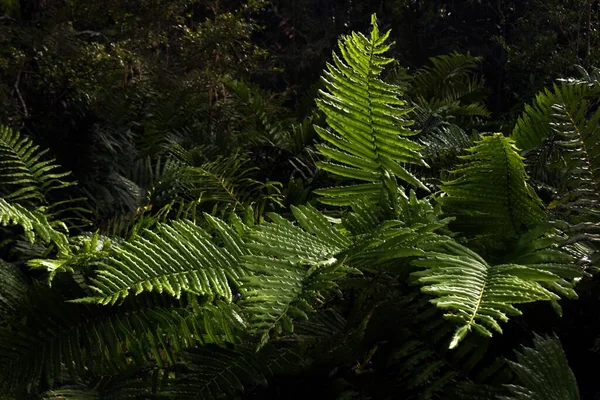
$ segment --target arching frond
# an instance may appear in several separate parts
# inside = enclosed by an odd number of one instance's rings
[[[503,400],[579,400],[580,398],[577,382],[573,373],[569,366],[566,356],[559,340],[555,335],[543,337],[535,335],[533,342],[534,347],[523,347],[521,352],[516,351],[517,362],[508,361],[511,367],[520,380],[521,385],[508,385],[511,392],[511,397],[502,397]]]
[[[335,229],[324,216],[311,207],[291,207],[300,227],[276,215],[271,215],[274,223],[266,223],[256,227],[250,235],[248,246],[255,254],[243,256],[244,265],[251,273],[242,278],[242,301],[239,305],[247,312],[251,329],[262,336],[262,344],[268,339],[272,329],[279,331],[283,329],[289,332],[293,331],[292,318],[307,319],[307,312],[313,311],[317,303],[322,300],[325,292],[336,288],[336,280],[351,272],[355,271],[343,265],[343,260],[336,257],[350,244],[350,240]]]
[[[47,205],[46,196],[50,191],[67,187],[75,183],[60,180],[70,174],[55,171],[60,167],[51,160],[44,159],[48,150],[39,150],[39,146],[34,145],[31,139],[22,137],[19,132],[14,132],[7,127],[0,125],[0,196],[9,201],[31,201],[36,205]]]
[[[483,79],[475,77],[474,73],[479,66],[482,58],[473,56],[469,53],[463,54],[455,52],[430,58],[431,66],[427,66],[418,70],[412,79],[413,91],[433,101],[442,101],[446,104],[455,101],[467,100],[476,101],[481,100],[484,83]],[[482,115],[490,115],[487,111]]]
[[[240,316],[228,305],[223,304],[198,306],[194,299],[177,301],[164,296],[139,296],[128,299],[118,309],[69,303],[55,292],[38,288],[28,302],[29,306],[22,322],[0,329],[0,387],[5,393],[29,385],[29,390],[33,393],[45,387],[51,387],[69,377],[73,379],[90,375],[116,374],[125,370],[131,365],[147,362],[163,367],[174,364],[177,353],[188,347],[204,343],[219,343],[229,340],[237,341],[236,330],[240,329]]]
[[[549,206],[550,211],[558,218],[572,224],[570,229],[571,242],[580,242],[589,244],[594,248],[600,221],[600,212],[598,205],[600,198],[600,112],[598,106],[600,88],[584,82],[573,82],[569,81],[538,94],[534,103],[530,106],[526,106],[524,113],[519,119],[512,133],[517,145],[522,148],[529,159],[533,177],[543,185],[549,188],[552,195]],[[596,263],[596,256],[592,255],[592,262]]]
[[[229,302],[233,300],[232,286],[237,285],[241,276],[245,275],[239,264],[238,258],[228,248],[215,245],[211,237],[205,230],[188,220],[178,220],[168,224],[164,223],[158,224],[154,230],[147,230],[130,243],[124,243],[109,260],[97,270],[97,275],[92,281],[92,289],[98,295],[84,300],[104,304],[114,304],[130,294],[155,291],[160,293],[165,292],[178,298],[185,292],[189,292],[210,297],[217,296]],[[207,218],[210,223],[219,224],[217,219]],[[229,235],[237,235],[230,227]]]
[[[468,150],[471,154],[459,157],[465,161],[450,173],[450,180],[445,181],[439,188],[446,194],[440,198],[444,212],[456,217],[455,228],[466,234],[504,236],[511,236],[527,230],[545,221],[547,218],[541,201],[533,190],[527,183],[524,163],[512,140],[499,133],[489,136],[485,136]]]
[[[0,197],[0,224],[5,226],[10,225],[17,225],[21,226],[27,239],[34,244],[37,235],[40,239],[46,243],[51,243],[55,244],[60,252],[68,252],[68,239],[65,234],[54,229],[44,214],[39,211],[30,211],[19,204],[10,204],[4,199]]]
[[[425,269],[412,273],[412,278],[422,286],[422,291],[437,298],[431,301],[439,308],[446,311],[445,317],[459,325],[450,344],[450,348],[454,348],[473,330],[482,335],[492,337],[492,330],[502,333],[499,322],[506,322],[510,316],[517,316],[522,314],[514,305],[531,302],[559,300],[559,296],[546,289],[542,283],[547,282],[557,282],[560,278],[555,274],[542,268],[536,268],[526,265],[512,264],[490,265],[477,254],[452,241],[433,245],[444,251],[436,252],[429,252],[423,258],[413,261],[414,265]]]
[[[378,198],[384,187],[384,180],[396,177],[409,184],[426,189],[421,182],[406,169],[403,164],[426,165],[420,154],[421,146],[407,138],[417,133],[408,128],[413,123],[405,118],[409,111],[398,97],[399,87],[382,81],[379,77],[385,67],[394,60],[383,55],[391,48],[386,42],[390,32],[381,35],[373,15],[370,39],[358,32],[343,38],[339,43],[341,58],[333,52],[333,64],[329,64],[324,74],[325,89],[320,91],[321,96],[317,101],[319,108],[325,113],[327,122],[334,132],[316,126],[317,134],[328,143],[318,145],[319,151],[332,160],[318,163],[320,168],[336,175],[362,182],[358,185],[324,189],[316,191],[326,197],[320,201],[335,205],[349,205],[356,196],[367,196]]]

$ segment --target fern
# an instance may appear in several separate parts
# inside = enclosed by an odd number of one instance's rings
[[[511,236],[525,231],[545,221],[546,216],[542,202],[526,181],[527,177],[522,157],[518,153],[513,141],[498,134],[484,137],[468,150],[471,154],[459,157],[465,161],[450,173],[450,180],[444,181],[440,188],[445,194],[440,200],[445,212],[456,217],[455,228],[461,232],[471,235],[480,235]]]
[[[384,181],[396,177],[412,185],[426,189],[418,179],[407,171],[402,164],[426,165],[419,152],[422,146],[406,138],[417,133],[408,129],[411,122],[404,117],[409,111],[398,97],[400,91],[397,86],[383,82],[379,77],[385,67],[394,60],[383,56],[391,47],[385,43],[390,32],[380,35],[374,14],[370,39],[357,32],[343,38],[339,44],[342,59],[333,53],[334,64],[329,64],[323,78],[325,86],[317,103],[326,116],[326,122],[336,133],[315,126],[318,135],[328,143],[317,145],[319,152],[333,160],[317,163],[321,169],[343,177],[365,182],[357,185],[316,190],[323,196],[322,202],[334,205],[349,205],[354,197],[359,195],[377,198],[384,188]]]
[[[132,364],[153,363],[163,368],[175,363],[177,353],[188,347],[205,342],[220,343],[229,339],[236,340],[236,329],[240,330],[239,317],[229,306],[194,306],[194,302],[178,301],[162,296],[139,296],[134,299],[129,299],[117,310],[103,307],[66,303],[63,298],[49,290],[38,287],[29,302],[24,321],[0,329],[0,386],[5,392],[27,385],[32,393],[46,385],[51,387],[69,377],[73,379],[91,374],[103,375],[123,372]]]
[[[307,319],[307,312],[314,311],[317,302],[322,302],[326,291],[336,289],[336,280],[356,271],[343,265],[343,260],[338,258],[338,254],[349,246],[349,240],[332,226],[324,216],[311,207],[291,207],[300,227],[276,215],[270,215],[274,222],[258,226],[250,233],[248,246],[254,253],[243,257],[244,265],[251,273],[242,278],[241,292],[243,297],[241,307],[248,313],[250,326],[253,331],[261,334],[261,343],[265,343],[274,328],[278,333],[283,329],[288,332],[293,332],[293,318]]]
[[[464,107],[464,111],[472,115],[489,116],[489,113],[479,101],[482,99],[484,83],[483,79],[476,77],[474,73],[482,59],[481,57],[474,57],[470,53],[462,54],[454,52],[449,54],[429,58],[432,65],[419,69],[411,80],[412,91],[427,99],[433,109],[439,108],[443,105],[447,106],[455,102],[454,109],[460,110],[461,102],[473,102]]]
[[[186,352],[181,356],[186,363],[182,363],[181,369],[173,383],[160,394],[179,399],[218,399],[224,396],[232,397],[244,393],[246,387],[259,385],[267,386],[267,379],[279,373],[289,373],[303,364],[302,360],[290,349],[277,349],[270,346],[262,349],[257,353],[252,346],[244,345],[229,349],[210,345]]]
[[[244,271],[240,268],[237,258],[225,247],[216,246],[207,232],[189,220],[180,220],[167,224],[159,223],[154,231],[146,230],[145,235],[138,236],[132,243],[126,243],[116,251],[116,255],[112,257],[97,270],[97,276],[93,279],[91,288],[98,294],[94,297],[80,300],[111,305],[125,298],[132,292],[136,294],[154,291],[161,293],[165,292],[178,298],[186,292],[209,296],[217,296],[229,302],[233,299],[232,286],[237,284]],[[218,220],[206,217],[211,224],[221,226]],[[232,231],[228,235],[236,235]]]
[[[35,242],[37,236],[46,243],[53,243],[61,253],[69,253],[68,239],[65,234],[54,229],[53,225],[58,224],[51,224],[43,213],[39,211],[30,211],[24,207],[18,204],[10,204],[4,199],[0,197],[0,224],[5,226],[10,225],[18,225],[23,228],[25,236],[31,243]]]
[[[450,348],[454,348],[473,330],[484,336],[492,337],[492,330],[502,333],[500,322],[507,322],[510,316],[517,316],[522,314],[514,305],[528,302],[557,300],[561,298],[544,287],[542,282],[555,282],[560,279],[557,275],[542,268],[536,268],[526,265],[512,264],[490,265],[477,254],[466,248],[451,241],[433,245],[445,251],[430,252],[423,258],[413,261],[414,265],[425,269],[412,273],[412,278],[422,286],[422,292],[436,297],[432,302],[439,308],[446,311],[445,317],[459,325],[450,344]]]
[[[21,308],[23,303],[26,299],[29,288],[29,284],[26,277],[17,266],[0,260],[0,282],[2,283],[0,286],[0,315],[3,320],[9,320],[12,316],[17,315],[17,311]]]
[[[523,347],[522,352],[516,352],[517,362],[509,361],[510,366],[519,378],[521,385],[510,385],[509,388],[512,394],[510,397],[502,397],[503,400],[580,400],[579,392],[575,376],[569,367],[567,358],[557,336],[543,337],[535,335],[533,342],[534,347]]]
[[[30,139],[22,137],[19,132],[14,132],[7,127],[0,125],[0,181],[2,185],[0,192],[0,197],[12,202],[19,202],[30,201],[37,205],[47,205],[47,196],[50,191],[65,188],[75,183],[60,180],[70,174],[55,172],[59,167],[50,160],[43,160],[48,150],[39,151],[39,146],[34,145]]]

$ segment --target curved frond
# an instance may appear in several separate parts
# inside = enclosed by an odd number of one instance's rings
[[[457,218],[454,225],[461,232],[470,234],[505,235],[511,236],[527,230],[545,221],[547,219],[542,202],[528,184],[523,159],[518,153],[513,140],[505,137],[500,133],[489,136],[485,136],[468,150],[471,154],[459,157],[465,161],[450,173],[450,180],[445,181],[439,188],[446,194],[440,198],[444,212]]]
[[[154,230],[147,230],[130,243],[124,243],[108,261],[102,264],[91,284],[91,288],[98,296],[82,300],[104,304],[113,304],[131,294],[155,291],[160,293],[165,292],[178,298],[185,292],[189,292],[210,297],[217,296],[229,302],[233,300],[232,286],[239,282],[239,278],[245,274],[239,265],[239,259],[225,247],[218,247],[207,232],[189,220],[178,220],[169,224],[159,223]],[[218,223],[216,219],[208,218],[209,222]],[[236,234],[230,229],[230,235]]]
[[[51,387],[69,377],[73,379],[91,374],[101,375],[121,373],[133,363],[150,362],[162,367],[174,364],[178,352],[193,345],[220,342],[231,339],[236,340],[235,333],[240,327],[240,318],[229,305],[208,305],[199,307],[188,301],[178,301],[162,296],[138,296],[128,300],[117,309],[68,303],[54,291],[39,288],[28,302],[27,318],[11,327],[0,328],[0,390],[6,392],[29,385],[31,393],[46,387]]]
[[[422,147],[407,137],[417,134],[408,127],[413,123],[404,117],[409,111],[398,97],[400,93],[399,87],[382,81],[379,77],[385,67],[394,60],[383,55],[391,48],[386,42],[389,32],[381,36],[373,14],[370,39],[360,33],[353,33],[339,41],[340,57],[333,52],[333,64],[329,64],[323,76],[325,87],[317,101],[319,108],[325,113],[327,122],[334,132],[320,127],[315,127],[320,137],[328,143],[317,145],[320,152],[332,160],[318,163],[321,169],[342,177],[364,182],[355,186],[348,186],[318,190],[324,197],[321,202],[336,205],[347,205],[358,195],[378,197],[384,186],[383,180],[391,176],[426,190],[422,183],[405,168],[404,164],[426,165],[419,152]]]
[[[315,302],[322,301],[325,292],[336,288],[336,280],[355,270],[343,266],[343,259],[336,258],[351,242],[337,231],[324,216],[311,207],[291,207],[300,227],[276,215],[270,215],[275,222],[257,226],[250,236],[248,246],[255,253],[243,257],[244,265],[251,273],[242,278],[241,292],[242,296],[241,308],[248,314],[249,323],[252,330],[262,335],[262,343],[266,342],[272,329],[293,332],[293,318],[307,319],[307,312],[315,311]]]
[[[61,232],[55,230],[43,213],[39,211],[30,211],[24,207],[18,204],[10,204],[4,199],[0,197],[0,224],[4,226],[11,225],[17,225],[21,226],[27,239],[34,244],[37,235],[43,242],[55,244],[60,252],[69,252],[67,236]]]
[[[178,373],[174,381],[161,395],[171,396],[178,399],[220,399],[226,397],[231,398],[244,393],[245,387],[258,385],[267,386],[267,379],[278,373],[290,373],[290,367],[297,367],[301,359],[290,349],[277,349],[270,347],[263,347],[260,351],[256,352],[253,346],[238,346],[234,349],[228,349],[221,347],[208,345],[200,348],[188,351],[181,356],[187,362],[182,365],[183,371]]]
[[[0,196],[9,201],[34,201],[34,204],[41,205],[46,204],[46,196],[50,191],[70,186],[75,183],[60,180],[70,174],[55,171],[60,167],[51,160],[44,160],[47,150],[40,151],[31,139],[22,137],[19,132],[14,132],[7,127],[0,125]]]
[[[452,320],[459,325],[449,347],[454,348],[473,330],[482,335],[492,337],[492,331],[503,333],[499,322],[507,322],[510,316],[517,316],[522,314],[514,305],[528,302],[557,300],[561,298],[544,287],[542,282],[555,282],[560,278],[553,273],[542,268],[534,268],[526,265],[512,264],[490,265],[477,254],[454,242],[448,241],[444,244],[436,244],[443,252],[430,252],[420,259],[413,261],[414,265],[425,269],[412,273],[412,278],[422,286],[422,291],[437,298],[431,301],[439,308],[446,311],[445,318]]]
[[[431,66],[427,66],[418,70],[412,79],[413,91],[431,100],[431,102],[440,101],[447,104],[454,101],[469,100],[481,100],[484,83],[483,79],[474,77],[474,73],[479,67],[482,58],[473,56],[469,53],[463,54],[455,52],[430,58]],[[488,116],[489,112],[480,104],[474,103],[471,107],[479,106],[477,108],[481,115]]]
[[[577,382],[573,373],[569,366],[566,356],[559,340],[555,335],[543,337],[535,335],[533,342],[534,347],[523,347],[521,352],[516,351],[517,362],[508,361],[511,367],[520,380],[521,385],[508,385],[512,395],[509,397],[502,397],[503,400],[579,400],[580,398]]]

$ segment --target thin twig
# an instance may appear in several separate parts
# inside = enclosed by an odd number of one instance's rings
[[[20,92],[19,87],[22,70],[18,72],[18,75],[16,81],[14,85],[14,89],[17,96],[21,103],[23,109],[23,113],[25,117],[29,117],[28,109]]]

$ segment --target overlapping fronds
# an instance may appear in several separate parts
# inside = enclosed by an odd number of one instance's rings
[[[48,280],[50,286],[57,273],[68,273],[80,275],[84,270],[89,269],[105,259],[112,254],[112,247],[110,239],[96,233],[92,235],[75,237],[70,240],[70,252],[59,254],[57,258],[51,259],[33,259],[28,261],[27,265],[31,267],[45,270],[49,273]]]
[[[155,291],[160,293],[165,292],[178,298],[184,293],[188,292],[211,297],[215,296],[231,302],[233,298],[232,286],[236,285],[244,273],[235,254],[236,249],[228,249],[233,245],[227,241],[225,247],[217,246],[207,232],[189,220],[178,220],[168,224],[164,223],[158,224],[154,230],[147,230],[130,243],[124,243],[108,261],[97,270],[97,276],[92,280],[91,287],[98,295],[84,300],[104,304],[114,304],[132,293],[136,294]],[[222,229],[231,237],[237,235],[232,228]],[[216,219],[208,218],[209,222],[222,226]]]
[[[478,68],[482,58],[473,56],[469,53],[463,54],[455,52],[430,58],[431,66],[426,66],[418,70],[411,81],[413,87],[412,91],[428,99],[433,103],[441,101],[446,104],[455,101],[473,101],[481,100],[484,83],[483,79],[473,75]],[[490,113],[479,103],[472,103],[474,109],[479,109],[482,116],[486,116]]]
[[[417,178],[407,171],[403,164],[426,165],[419,152],[422,146],[407,138],[417,133],[408,128],[413,123],[404,117],[409,111],[398,97],[399,87],[382,81],[379,77],[385,67],[394,60],[383,55],[391,48],[386,42],[390,32],[381,35],[373,15],[370,39],[358,32],[344,37],[339,43],[341,58],[334,52],[333,61],[324,72],[325,89],[320,91],[321,96],[317,101],[319,108],[325,113],[327,122],[334,132],[317,126],[317,134],[328,143],[318,145],[319,151],[332,160],[318,163],[321,169],[342,177],[360,181],[361,184],[317,190],[325,197],[320,201],[335,205],[349,205],[356,196],[368,196],[377,198],[384,187],[384,179],[398,178],[407,183],[427,190]]]
[[[471,154],[459,157],[465,161],[450,173],[450,180],[444,181],[440,188],[445,194],[440,198],[444,211],[448,214],[456,217],[454,227],[461,232],[470,235],[503,235],[511,236],[527,230],[545,221],[547,219],[542,202],[528,184],[523,159],[519,154],[513,140],[505,137],[500,133],[484,137],[468,150]]]
[[[222,209],[229,208],[236,211],[242,211],[253,202],[258,204],[261,209],[268,204],[274,205],[279,203],[279,192],[280,184],[276,182],[261,182],[253,177],[256,167],[250,166],[250,161],[247,155],[242,153],[235,154],[229,157],[219,157],[213,161],[205,162],[200,165],[194,165],[187,151],[179,146],[175,146],[172,153],[187,165],[175,171],[165,179],[166,183],[176,183],[175,194],[190,200],[198,199],[199,204]]]
[[[51,387],[67,378],[85,377],[89,374],[114,374],[124,370],[133,363],[153,362],[160,367],[174,365],[177,352],[193,345],[205,342],[211,343],[236,339],[235,332],[240,326],[240,318],[228,304],[199,306],[182,299],[178,301],[165,296],[139,296],[129,299],[117,309],[69,303],[55,292],[38,288],[29,301],[25,319],[20,323],[0,329],[0,387],[5,392],[29,385],[29,391],[34,392],[45,386]]]
[[[505,400],[579,400],[580,398],[577,382],[573,373],[569,366],[566,356],[559,340],[555,335],[543,337],[535,335],[533,342],[534,347],[523,347],[521,352],[516,352],[517,362],[508,361],[511,367],[520,380],[521,385],[510,385],[511,397],[501,397]]]
[[[355,271],[343,265],[343,260],[337,257],[350,243],[349,239],[336,230],[323,215],[310,206],[292,207],[294,215],[301,226],[297,226],[277,215],[270,215],[274,222],[257,226],[250,236],[248,246],[255,254],[243,256],[244,265],[251,273],[242,279],[242,309],[248,313],[250,326],[256,332],[262,334],[263,343],[267,340],[271,329],[293,331],[292,318],[307,318],[307,312],[313,311],[316,303],[323,300],[324,293],[336,287],[336,280],[351,272]]]
[[[169,398],[206,400],[219,399],[226,397],[231,398],[244,393],[245,387],[258,385],[267,386],[267,379],[279,373],[289,373],[303,364],[301,358],[290,349],[277,349],[270,346],[264,347],[256,353],[254,346],[241,345],[230,349],[209,345],[188,351],[182,355],[183,360],[182,367],[183,371],[179,372],[173,382],[161,395],[172,396]]]
[[[539,283],[549,290],[563,297],[570,298],[578,298],[577,294],[574,288],[575,282],[580,278],[586,275],[584,268],[576,263],[573,255],[562,246],[564,238],[555,228],[542,225],[523,234],[514,244],[510,251],[505,254],[502,260],[502,264],[516,264],[551,272],[560,278],[554,281],[543,281]],[[560,313],[560,307],[556,302],[555,307]]]
[[[600,125],[600,110],[598,106],[600,87],[583,82],[567,81],[549,90],[539,93],[531,106],[526,106],[524,113],[519,119],[512,133],[517,145],[522,148],[529,159],[533,177],[545,187],[549,188],[551,195],[549,208],[555,216],[572,224],[570,230],[571,242],[583,242],[595,246],[600,218],[600,211],[598,207],[600,200]],[[592,256],[593,263],[596,257]]]
[[[33,140],[21,136],[19,132],[14,132],[7,127],[0,125],[0,196],[9,201],[31,201],[37,205],[47,204],[46,196],[50,191],[67,187],[75,183],[60,180],[70,174],[56,171],[60,167],[51,159],[44,159],[48,150],[40,150],[38,145],[34,145]]]
[[[413,292],[406,295],[395,294],[387,297],[385,302],[377,307],[370,319],[365,338],[369,347],[377,345],[377,351],[386,368],[386,376],[395,383],[397,397],[411,399],[455,398],[449,395],[459,384],[472,384],[472,379],[482,380],[486,374],[492,374],[497,380],[501,376],[510,376],[507,366],[502,358],[486,357],[491,347],[490,339],[475,335],[467,337],[458,350],[449,350],[447,344],[454,332],[454,325],[442,318],[439,310],[428,302],[428,298]],[[495,398],[491,396],[482,399]],[[394,340],[388,341],[391,336]]]
[[[450,348],[454,348],[473,330],[482,335],[492,337],[492,331],[503,332],[499,323],[508,321],[509,316],[517,316],[523,314],[514,306],[521,303],[558,300],[559,296],[544,287],[543,282],[555,282],[559,280],[559,276],[540,267],[536,268],[526,265],[512,264],[490,265],[476,253],[452,241],[433,245],[442,251],[437,252],[431,251],[424,257],[413,262],[414,265],[425,269],[413,273],[412,278],[422,286],[422,291],[437,298],[431,301],[439,308],[446,311],[445,317],[453,321],[459,325],[450,344]]]
[[[42,212],[38,211],[30,211],[24,207],[17,203],[13,204],[9,203],[4,199],[0,197],[0,224],[4,226],[11,225],[18,225],[23,228],[25,237],[33,244],[36,239],[36,234],[44,243],[51,243],[55,244],[60,252],[68,252],[68,238],[64,233],[57,231]]]

